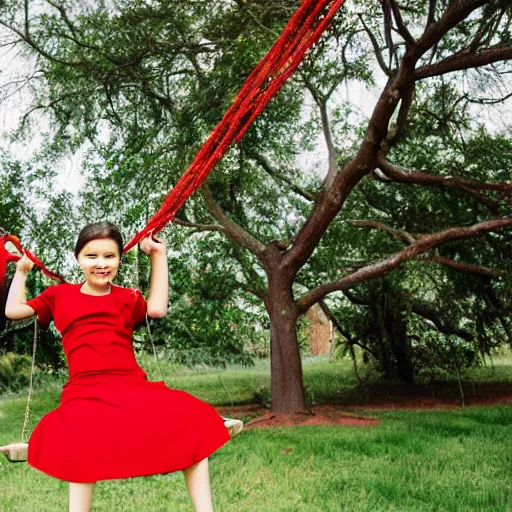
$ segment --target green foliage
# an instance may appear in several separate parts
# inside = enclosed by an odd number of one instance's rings
[[[297,341],[299,346],[300,352],[303,356],[311,355],[311,347],[309,341],[309,337],[308,328],[312,323],[303,315],[298,319],[297,324]]]
[[[31,366],[32,358],[25,354],[16,354],[12,352],[9,352],[0,356],[0,391],[5,391],[7,388],[15,391],[26,387],[30,381]],[[41,370],[36,366],[33,372],[36,374]]]
[[[24,197],[24,186],[26,183],[26,179],[24,175],[24,170],[18,162],[12,162],[6,161],[5,156],[3,155],[0,165],[0,196],[2,200],[0,203],[0,225],[6,232],[14,234],[21,233],[24,226],[24,220],[27,216],[27,209]]]
[[[224,366],[228,363],[252,365],[254,355],[266,355],[266,351],[258,348],[267,335],[260,325],[261,312],[236,291],[239,285],[234,276],[229,274],[228,269],[220,269],[216,257],[208,258],[205,253],[196,254],[198,262],[188,264],[181,258],[170,258],[170,308],[167,316],[154,322],[152,330],[155,345],[165,345],[165,355],[171,362],[187,365]],[[143,336],[148,344],[147,336]]]
[[[476,343],[470,340],[465,340],[453,335],[444,336],[439,333],[428,331],[416,339],[412,340],[412,349],[414,353],[414,357],[417,367],[416,373],[419,380],[428,382],[436,380],[442,380],[453,374],[463,375],[468,368],[473,367],[477,367],[481,362],[478,351],[478,347]]]

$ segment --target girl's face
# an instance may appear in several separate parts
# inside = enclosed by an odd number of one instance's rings
[[[114,279],[120,265],[120,256],[118,246],[116,242],[109,238],[94,239],[84,245],[78,256],[78,261],[88,283],[101,288],[106,286]]]

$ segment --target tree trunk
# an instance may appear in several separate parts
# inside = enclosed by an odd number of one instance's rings
[[[391,345],[394,357],[396,361],[396,368],[398,376],[403,382],[410,384],[414,383],[414,368],[410,350],[410,342],[407,333],[407,327],[401,315],[401,311],[391,308],[387,311],[386,320],[386,328]]]
[[[410,341],[407,334],[407,325],[402,316],[402,309],[394,296],[394,292],[385,281],[375,298],[373,299],[376,309],[376,314],[380,328],[379,333],[380,363],[385,375],[392,378],[396,376],[405,383],[412,384],[414,381],[414,368],[410,348]]]
[[[296,329],[298,314],[292,295],[291,280],[287,279],[280,271],[269,272],[269,286],[268,293],[265,303],[270,319],[271,343],[271,391],[272,411],[278,413],[309,413],[304,394],[303,379],[300,355]]]

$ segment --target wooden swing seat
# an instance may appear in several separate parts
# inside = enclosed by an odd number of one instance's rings
[[[7,457],[9,461],[14,462],[23,462],[27,460],[28,452],[28,443],[22,442],[14,443],[0,447],[0,453],[4,453]]]

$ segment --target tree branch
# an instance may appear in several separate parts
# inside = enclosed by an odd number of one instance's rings
[[[392,36],[393,21],[391,8],[388,0],[382,0],[380,1],[383,13],[383,25],[384,39],[386,43],[389,53],[389,62],[388,67],[391,68],[394,56],[398,64],[398,60]]]
[[[499,61],[508,60],[512,59],[512,44],[504,44],[502,45],[497,45],[475,53],[471,52],[470,49],[464,49],[444,59],[433,64],[420,67],[414,73],[414,80],[418,81],[426,78],[446,74],[455,71],[471,68],[475,68]]]
[[[468,272],[483,275],[490,277],[497,277],[503,274],[502,273],[490,268],[456,261],[445,257],[432,256],[418,258],[418,261],[423,261],[439,263],[463,272]],[[394,229],[380,222],[363,220],[352,220],[346,219],[341,222],[348,222],[355,225],[372,229],[377,229],[385,231],[393,238],[398,241],[403,242],[408,244],[413,243],[417,240],[430,235],[420,234],[416,235],[417,238],[405,231]]]
[[[502,97],[497,99],[491,98],[471,98],[467,96],[466,95],[466,100],[471,103],[481,104],[488,105],[492,105],[502,103],[508,99],[512,97],[512,92]]]
[[[335,176],[338,170],[337,155],[332,137],[329,119],[327,112],[327,102],[329,97],[339,83],[337,79],[329,90],[328,94],[324,96],[315,88],[306,75],[303,80],[307,88],[310,92],[320,111],[323,135],[325,140],[328,152],[328,172],[324,181],[324,187],[330,187]],[[344,74],[340,75],[340,80],[346,75]]]
[[[200,224],[184,221],[178,218],[174,218],[170,220],[175,224],[190,228],[194,228],[198,231],[216,231],[225,232],[224,226],[218,225],[212,224],[214,225],[206,224]]]
[[[412,259],[416,256],[425,252],[432,248],[452,241],[481,235],[485,233],[505,228],[512,228],[512,217],[481,222],[467,228],[461,227],[450,228],[443,231],[424,236],[399,252],[383,260],[364,267],[353,273],[333,282],[318,286],[301,297],[297,302],[298,310],[302,313],[329,293],[340,290],[346,290],[361,282],[370,280],[386,274],[403,263]]]
[[[4,84],[0,86],[2,89],[7,88],[12,85],[21,84],[17,88],[10,92],[5,94],[1,99],[0,97],[0,103],[2,103],[19,92],[31,82],[32,80],[41,78],[41,75],[36,76],[36,73],[40,73],[40,70],[35,70],[32,76],[26,77],[22,79],[17,80],[13,80]]]
[[[309,201],[315,201],[315,196],[309,192],[304,190],[283,174],[273,167],[265,156],[261,152],[251,150],[247,150],[243,149],[250,158],[255,160],[264,170],[264,171],[276,181],[282,182],[290,186],[291,190],[304,198]]]
[[[264,302],[266,301],[267,295],[263,292],[257,289],[243,285],[241,285],[241,288],[245,291],[251,293],[259,298]]]
[[[79,61],[67,61],[59,59],[48,53],[36,44],[30,37],[19,30],[0,19],[0,24],[16,34],[31,47],[38,53],[49,60],[53,62],[73,67],[77,67],[82,65],[83,63]]]
[[[427,27],[434,23],[435,23],[435,12],[436,8],[437,0],[429,0],[429,7],[427,19]]]
[[[9,41],[5,41],[1,43],[0,44],[0,48],[3,48],[9,46],[14,46],[21,42],[23,42],[23,39],[19,38]]]
[[[455,335],[468,341],[473,341],[473,336],[471,332],[458,328],[445,322],[438,316],[437,312],[426,306],[425,305],[413,304],[411,310],[413,313],[426,319],[433,323],[438,331],[448,335]]]
[[[419,59],[434,45],[438,43],[446,33],[480,7],[485,4],[486,0],[466,0],[450,2],[442,17],[426,29],[414,46],[408,48],[401,61],[399,68],[389,79],[374,108],[363,140],[355,157],[344,165],[336,175],[332,186],[321,190],[309,217],[295,237],[291,246],[282,254],[283,264],[291,275],[295,275],[308,260],[328,227],[340,210],[353,189],[363,178],[377,167],[378,154],[389,133],[389,123],[396,109],[404,90],[412,86],[414,79],[414,70]]]
[[[218,222],[223,226],[225,234],[234,242],[245,247],[254,254],[261,260],[262,255],[265,250],[265,246],[228,217],[227,216],[215,200],[207,183],[204,183],[201,188],[201,194],[209,211]]]
[[[397,27],[398,32],[404,40],[406,42],[407,46],[411,46],[415,44],[415,40],[410,33],[404,23],[401,15],[400,10],[395,0],[387,0],[391,7],[395,21],[396,21]]]
[[[447,323],[438,316],[437,312],[428,306],[417,302],[411,301],[410,303],[411,311],[415,314],[424,318],[430,321],[434,324],[438,331],[448,334],[454,334],[464,339],[472,340],[472,334],[466,331],[457,328],[452,325],[447,325]],[[365,306],[370,306],[370,302],[354,295],[354,294],[345,291],[344,294],[352,303]]]
[[[265,284],[262,278],[254,269],[251,265],[247,265],[244,260],[244,256],[241,252],[241,247],[238,245],[232,245],[232,254],[239,264],[248,282],[254,283],[254,286],[242,285],[243,289],[255,295],[265,302],[267,295],[267,291],[265,287]]]
[[[239,6],[240,10],[241,10],[249,14],[249,15],[258,26],[267,31],[275,38],[279,38],[279,34],[277,33],[272,29],[262,24],[256,16],[247,5],[249,3],[242,0],[235,0],[235,3]]]
[[[363,20],[362,16],[358,14],[358,16],[364,28],[368,35],[373,46],[374,50],[378,63],[382,70],[387,76],[391,76],[391,71],[386,64],[383,56],[377,41],[374,35],[366,25]]]
[[[29,0],[24,0],[24,20],[25,34],[28,39],[29,35]]]
[[[462,272],[464,272],[482,275],[489,277],[498,277],[502,275],[502,273],[491,268],[475,265],[453,260],[448,258],[435,256],[429,257],[422,257],[417,260],[420,261],[424,261],[438,263],[448,266]]]
[[[414,243],[417,239],[405,231],[392,228],[382,223],[376,221],[364,220],[358,220],[344,219],[340,222],[347,222],[354,225],[367,228],[383,230],[392,236],[395,240],[409,244],[410,243]]]
[[[412,104],[414,93],[414,86],[411,86],[403,91],[397,120],[396,124],[390,132],[387,138],[387,143],[388,149],[395,146],[400,140],[404,134],[409,113]]]
[[[474,189],[495,191],[505,196],[512,197],[512,183],[486,183],[459,177],[434,175],[429,173],[414,171],[397,166],[379,156],[378,163],[380,170],[389,178],[396,182],[407,184],[415,184],[440,188],[449,187],[454,187],[470,195],[480,203],[487,207],[492,214],[499,214],[501,202],[489,199],[483,194]]]
[[[502,192],[508,195],[512,195],[512,183],[506,182],[501,183],[491,182],[483,182],[466,178],[450,176],[441,176],[419,171],[413,171],[397,166],[382,158],[378,158],[379,168],[387,175],[394,179],[397,178],[407,179],[412,183],[431,185],[454,186],[464,186],[476,189]]]
[[[431,48],[438,44],[442,37],[458,24],[465,19],[474,11],[488,3],[488,0],[467,0],[463,1],[457,1],[449,2],[447,8],[439,20],[427,26],[422,36],[416,41],[416,45],[410,50],[411,58],[416,61]]]
[[[326,304],[324,300],[319,301],[319,305],[326,315],[333,323],[336,328],[340,333],[344,337],[345,337],[350,345],[356,345],[360,347],[371,354],[376,358],[377,358],[376,352],[364,345],[358,340],[351,336],[349,332],[345,330],[341,324],[337,319],[330,309]]]
[[[478,30],[476,30],[475,36],[468,47],[471,52],[477,52],[478,47],[488,45],[498,26],[505,12],[505,8],[494,11],[493,14],[487,17],[483,15],[480,21],[480,26]]]
[[[46,0],[46,2],[59,11],[61,17],[64,21],[73,35],[76,37],[76,31],[75,27],[67,15],[67,14],[64,8],[55,2],[51,0]]]
[[[61,101],[67,98],[75,96],[79,93],[75,91],[70,93],[67,93],[55,99],[49,103],[45,105],[37,105],[33,107],[27,112],[23,116],[21,122],[21,126],[24,126],[28,117],[34,112],[42,109],[46,110],[54,106]],[[98,86],[90,91],[80,91],[81,93],[85,93],[89,92],[91,94],[102,89],[102,86]]]
[[[330,187],[338,170],[337,156],[332,137],[329,120],[326,107],[326,101],[321,101],[318,105],[321,114],[322,128],[328,152],[328,172],[323,183],[325,187]]]
[[[111,63],[117,66],[121,67],[125,67],[129,64],[134,65],[132,64],[140,62],[140,60],[135,60],[132,58],[128,61],[117,59],[105,53],[98,47],[94,45],[82,42],[83,41],[78,40],[76,36],[67,34],[64,32],[55,30],[57,35],[74,43],[78,46],[82,48],[90,50],[96,53]]]

